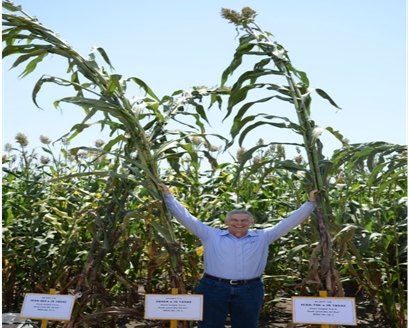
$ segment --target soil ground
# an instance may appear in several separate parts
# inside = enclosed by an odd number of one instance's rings
[[[258,328],[320,328],[320,325],[290,324],[292,317],[291,301],[283,301],[277,304],[270,318],[263,318],[259,321]],[[377,319],[375,318],[374,314],[376,311],[375,307],[363,300],[356,299],[358,328],[393,328],[391,325],[382,323]],[[165,327],[169,327],[169,322],[157,322],[142,320],[138,320],[132,319],[123,327],[128,328],[144,328]],[[347,327],[354,327],[352,326],[335,326],[336,328]],[[228,328],[232,327],[227,324],[224,328]]]

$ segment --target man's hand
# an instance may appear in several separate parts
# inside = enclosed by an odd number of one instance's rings
[[[162,189],[164,193],[165,194],[170,194],[170,190],[169,189],[166,185],[158,183],[157,185],[162,188]]]
[[[316,200],[315,194],[319,191],[317,190],[312,190],[311,192],[310,190],[309,197],[308,201],[313,202],[317,201]]]

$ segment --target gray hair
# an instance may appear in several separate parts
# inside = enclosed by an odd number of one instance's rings
[[[253,216],[249,211],[236,209],[236,210],[229,211],[226,216],[226,219],[224,220],[228,220],[230,216],[230,215],[237,214],[244,214],[249,216],[250,220],[254,220]]]

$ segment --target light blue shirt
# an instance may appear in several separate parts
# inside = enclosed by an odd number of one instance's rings
[[[189,213],[186,208],[177,201],[171,194],[166,194],[166,203],[172,215],[184,226],[202,241],[204,249],[204,269],[207,274],[220,278],[238,280],[243,280],[255,278],[261,276],[265,268],[267,261],[269,244],[286,234],[295,227],[304,221],[313,211],[317,202],[306,202],[297,210],[274,226],[269,228],[254,230],[249,230],[245,236],[238,238],[233,235],[227,230],[223,230],[208,226]]]

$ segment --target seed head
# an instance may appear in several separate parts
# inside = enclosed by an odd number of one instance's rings
[[[40,160],[42,164],[47,164],[51,161],[50,160],[49,158],[45,156],[41,156]]]
[[[81,159],[86,159],[88,157],[89,153],[85,151],[81,151],[77,153],[77,157]]]
[[[255,156],[252,160],[254,164],[257,164],[262,162],[262,158],[259,156]]]
[[[193,145],[198,146],[200,146],[203,142],[203,140],[201,138],[197,137],[193,137],[192,140]]]
[[[277,150],[277,158],[285,158],[285,147],[283,145],[279,144],[278,143]]]
[[[105,143],[102,139],[99,139],[95,141],[95,147],[99,148],[98,149],[102,147]]]
[[[244,7],[241,12],[243,17],[247,19],[249,19],[254,20],[254,19],[257,15],[256,11],[253,10],[249,7]]]
[[[51,143],[51,139],[48,138],[48,137],[41,135],[40,136],[40,140],[42,143],[47,145]]]
[[[12,148],[12,145],[10,143],[6,143],[4,146],[4,150],[7,152],[11,152]]]
[[[294,158],[294,159],[297,164],[301,164],[303,160],[303,159],[302,155],[299,155]]]
[[[222,8],[221,11],[221,16],[226,19],[230,21],[230,23],[232,23],[236,25],[240,25],[240,22],[242,18],[240,14],[237,12],[236,11],[224,8]]]
[[[26,147],[27,146],[29,142],[28,139],[24,134],[19,132],[15,137],[17,143],[19,143],[22,147]]]
[[[243,156],[247,150],[243,147],[242,147],[238,149],[237,152],[237,160],[240,161],[241,161]]]
[[[345,182],[346,182],[344,177],[343,176],[339,176],[336,181],[336,184],[345,184]]]
[[[241,14],[233,10],[228,9],[224,8],[221,9],[221,16],[226,19],[228,20],[235,25],[242,25],[254,20],[256,16],[257,15],[255,11],[248,7],[245,7],[241,10]]]
[[[214,152],[218,151],[219,149],[219,147],[212,145],[211,146],[209,149],[209,151]]]

